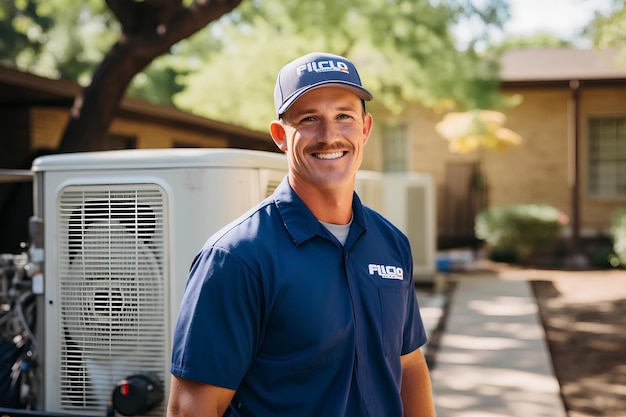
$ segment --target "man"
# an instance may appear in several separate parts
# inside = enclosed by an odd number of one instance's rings
[[[429,374],[420,348],[426,340],[414,292],[411,254],[407,237],[377,213],[363,206],[354,192],[355,179],[372,126],[372,116],[365,112],[365,102],[373,98],[363,86],[354,64],[341,56],[314,52],[285,65],[278,75],[274,97],[278,120],[271,123],[270,133],[277,146],[288,155],[289,173],[272,196],[210,238],[193,263],[174,336],[171,389],[168,410],[169,416],[255,416],[332,417],[435,416]]]

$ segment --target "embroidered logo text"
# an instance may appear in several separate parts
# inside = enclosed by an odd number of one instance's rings
[[[389,265],[368,264],[368,266],[370,275],[377,275],[384,279],[388,279],[403,280],[403,269],[400,267]]]
[[[316,61],[305,64],[297,67],[296,72],[299,77],[304,71],[311,72],[315,72],[319,73],[321,72],[338,71],[342,72],[349,73],[349,69],[346,63],[339,61],[326,60],[322,61]]]

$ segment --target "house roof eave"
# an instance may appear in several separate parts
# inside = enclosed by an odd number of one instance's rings
[[[578,82],[580,86],[597,87],[626,87],[626,78],[596,79],[579,79],[573,78],[571,79],[552,79],[520,80],[503,80],[499,83],[502,89],[569,89],[572,82]]]
[[[52,79],[17,70],[17,69],[0,66],[0,106],[13,107],[18,106],[41,107],[55,107],[70,108],[76,95],[81,91],[82,87],[76,82],[58,79]],[[156,121],[165,121],[169,124],[174,124],[188,128],[213,131],[233,137],[244,137],[254,140],[272,142],[268,132],[262,132],[192,114],[171,106],[154,104],[144,100],[126,97],[121,102],[118,112],[119,116],[136,119]]]

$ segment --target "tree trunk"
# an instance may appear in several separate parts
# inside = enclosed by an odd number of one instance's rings
[[[129,45],[118,42],[98,67],[89,86],[84,89],[76,98],[70,113],[70,118],[57,151],[62,152],[88,151],[96,149],[98,144],[106,133],[124,95],[126,89],[132,78],[146,66],[150,61],[145,59],[141,62],[133,58],[133,50]]]

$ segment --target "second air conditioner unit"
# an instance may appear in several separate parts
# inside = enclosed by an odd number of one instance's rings
[[[384,173],[383,177],[385,192],[385,204],[384,215],[393,223],[406,234],[410,242],[413,256],[414,268],[414,277],[417,282],[422,281],[433,282],[436,273],[436,196],[434,180],[431,175],[424,173],[405,172],[401,173]]]
[[[384,216],[385,214],[385,187],[383,174],[376,171],[361,170],[357,172],[355,183],[355,190],[357,193],[363,204],[373,209]]]

